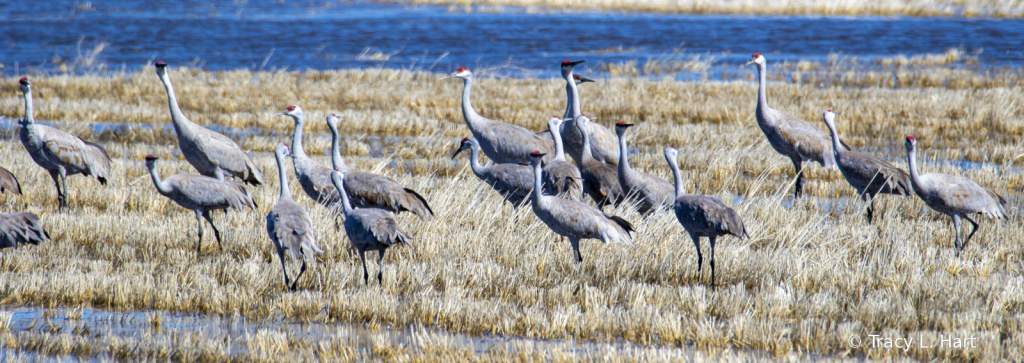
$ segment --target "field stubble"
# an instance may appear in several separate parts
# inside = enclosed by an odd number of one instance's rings
[[[13,129],[3,133],[0,156],[24,185],[25,196],[0,195],[4,210],[40,213],[54,240],[42,246],[3,251],[0,261],[0,304],[13,304],[197,313],[260,320],[273,316],[289,321],[360,324],[371,330],[417,326],[457,333],[543,339],[576,339],[639,344],[636,349],[615,350],[618,359],[636,359],[661,347],[688,346],[710,355],[765,351],[775,358],[812,353],[835,357],[1012,360],[1024,359],[1024,283],[1022,257],[1020,137],[1024,130],[1021,88],[949,89],[821,88],[775,82],[769,85],[769,102],[820,126],[820,113],[827,108],[843,112],[837,125],[850,145],[873,150],[905,166],[902,136],[917,135],[926,171],[965,175],[1008,196],[1012,205],[1008,221],[986,221],[958,260],[952,247],[953,233],[948,217],[929,211],[920,200],[882,196],[874,225],[864,223],[863,207],[838,171],[807,166],[806,199],[791,200],[791,164],[770,149],[752,118],[757,85],[749,82],[689,82],[619,79],[583,86],[584,112],[605,124],[621,119],[633,122],[631,165],[670,179],[660,148],[668,144],[679,148],[687,190],[720,196],[743,216],[752,239],[720,238],[716,253],[719,288],[711,289],[697,276],[694,247],[670,212],[643,219],[627,205],[610,212],[635,223],[634,247],[584,242],[582,265],[572,263],[570,249],[524,208],[515,219],[499,197],[448,156],[458,138],[469,135],[458,107],[459,81],[439,81],[437,74],[384,70],[255,73],[172,69],[171,74],[185,114],[196,122],[258,131],[237,139],[244,148],[254,150],[268,184],[254,189],[259,211],[214,215],[225,238],[222,252],[208,234],[200,257],[195,258],[195,216],[155,192],[141,158],[150,152],[165,159],[157,165],[162,175],[195,172],[176,151],[174,137],[141,126],[169,123],[165,94],[151,71],[111,76],[33,76],[38,120],[66,120],[61,126],[102,141],[114,158],[109,186],[79,176],[69,179],[69,211],[57,211],[52,181],[25,153]],[[286,293],[263,218],[276,203],[278,183],[269,149],[290,137],[292,121],[271,115],[291,103],[309,110],[307,152],[323,165],[329,165],[325,112],[343,114],[346,160],[352,167],[381,171],[426,196],[437,216],[427,223],[405,213],[398,220],[413,236],[415,248],[398,248],[384,259],[384,286],[362,287],[360,262],[331,215],[292,184],[297,200],[311,212],[323,253],[295,293]],[[560,80],[480,79],[474,88],[474,104],[483,115],[541,130],[544,120],[564,108],[564,85]],[[913,348],[906,352],[848,346],[850,336],[921,336],[936,342],[937,333],[977,336],[978,349]],[[21,99],[13,80],[2,80],[0,102],[7,118],[21,117]],[[37,333],[0,331],[0,340],[10,348],[27,348]],[[385,156],[371,156],[371,144],[362,135],[416,138],[381,141]],[[91,134],[94,121],[129,124],[118,133]],[[943,160],[979,162],[984,166],[964,170]],[[288,349],[300,349],[306,342],[285,339]],[[388,359],[391,355],[370,353],[371,358]],[[66,333],[53,339],[80,339]]]

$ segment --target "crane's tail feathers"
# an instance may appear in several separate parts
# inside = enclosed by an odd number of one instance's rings
[[[626,220],[618,216],[607,216],[610,220],[617,224],[620,227],[627,232],[627,236],[632,232],[636,232],[632,224]]]
[[[413,208],[406,208],[412,211],[423,219],[427,219],[434,214],[427,201],[419,194],[415,191],[408,188],[403,188],[406,192],[414,197],[415,201],[409,206]],[[416,204],[420,204],[420,206],[414,205]]]
[[[87,160],[85,160],[87,166],[92,175],[98,179],[102,185],[106,185],[108,177],[110,173],[110,166],[111,160],[106,150],[100,145],[82,140],[87,146],[85,153]]]

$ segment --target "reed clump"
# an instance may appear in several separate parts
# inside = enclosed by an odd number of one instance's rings
[[[607,210],[635,223],[634,247],[583,242],[583,264],[572,263],[570,249],[525,208],[514,214],[493,191],[469,173],[465,160],[451,161],[457,140],[469,135],[459,108],[460,81],[440,80],[438,74],[376,69],[315,72],[214,72],[172,68],[171,75],[185,114],[200,124],[249,131],[232,136],[245,148],[253,150],[267,184],[253,189],[259,211],[214,214],[225,241],[221,251],[208,232],[200,256],[195,255],[195,216],[155,192],[141,159],[149,152],[161,157],[160,175],[196,172],[180,155],[174,137],[163,130],[170,121],[163,89],[151,70],[119,76],[34,76],[37,118],[104,144],[114,159],[107,187],[80,176],[68,178],[69,210],[59,211],[50,177],[32,162],[11,129],[0,135],[0,163],[22,180],[24,196],[0,195],[3,211],[29,211],[41,215],[53,241],[42,245],[0,252],[0,304],[101,308],[127,312],[140,310],[281,321],[357,325],[374,332],[422,325],[438,332],[514,337],[520,348],[492,351],[497,360],[572,360],[571,349],[548,351],[539,340],[568,339],[623,345],[596,352],[616,351],[631,360],[692,354],[699,357],[799,357],[803,355],[932,360],[1022,360],[1024,288],[1019,257],[1024,253],[1021,214],[1021,134],[1024,130],[1021,86],[963,89],[826,88],[778,82],[769,84],[769,103],[818,125],[823,109],[842,111],[837,127],[849,145],[877,153],[904,167],[903,135],[916,134],[923,171],[964,175],[1005,195],[1011,202],[1009,220],[986,221],[960,258],[955,257],[949,220],[913,198],[881,197],[873,224],[864,223],[863,205],[838,171],[808,165],[804,199],[789,198],[793,180],[790,162],[772,151],[754,121],[755,82],[697,82],[620,78],[580,86],[584,112],[606,125],[621,119],[639,124],[630,130],[631,165],[669,180],[661,147],[677,146],[687,190],[719,197],[743,216],[752,239],[722,238],[716,248],[718,288],[711,288],[695,269],[696,252],[671,212],[643,218],[629,205]],[[325,113],[342,115],[343,151],[350,166],[387,175],[426,197],[437,215],[429,222],[403,212],[397,220],[413,236],[415,248],[397,248],[384,259],[384,285],[362,286],[362,266],[332,214],[305,196],[293,179],[293,195],[311,213],[323,253],[293,293],[287,292],[263,219],[278,200],[276,166],[268,150],[291,137],[292,120],[270,115],[295,103],[307,110],[307,151],[318,164],[330,165]],[[348,360],[416,358],[463,361],[468,353],[443,342],[419,350],[379,337],[372,350],[341,349],[350,341],[317,344],[273,330],[253,331],[249,339],[263,347],[236,354],[220,339],[198,333],[153,342],[108,336],[87,347],[88,339],[63,333],[0,331],[7,348],[56,355],[134,357],[195,361],[307,356]],[[474,88],[474,104],[482,115],[541,131],[546,116],[564,109],[564,83],[560,80],[480,78]],[[931,342],[953,333],[977,337],[978,349],[960,350],[915,347],[905,352],[846,344],[853,335],[923,336]],[[11,79],[0,80],[2,116],[20,118],[21,100]],[[94,133],[94,122],[125,123],[129,128]],[[147,326],[165,326],[160,315],[149,315]],[[963,168],[953,162],[975,161],[977,167]]]

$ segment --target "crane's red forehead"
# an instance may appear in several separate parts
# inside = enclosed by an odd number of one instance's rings
[[[752,58],[757,58],[761,57],[761,53],[754,53],[752,56]]]
[[[295,105],[291,105],[287,107],[287,111],[293,111],[298,107]]]
[[[828,110],[826,111],[830,113],[833,111],[830,109]]]
[[[540,155],[540,151],[533,151],[531,154],[532,157],[536,157]]]
[[[166,66],[166,63],[163,61],[156,61],[155,64],[157,66]]]
[[[582,77],[578,74],[573,74],[573,78],[575,79],[579,79]]]
[[[456,72],[461,72],[468,71],[468,68],[466,67],[460,67],[458,68],[457,68]]]
[[[916,141],[915,137],[912,135],[908,135],[907,137],[906,135],[906,140],[909,141]]]
[[[466,142],[470,139],[468,137],[464,137],[461,142],[465,143]]]
[[[290,148],[290,145],[287,143],[282,143],[286,148]]]
[[[152,154],[149,154],[144,158],[148,159],[152,159],[156,157]]]
[[[564,65],[570,64],[573,61],[566,59],[568,60],[565,60],[561,63]]]
[[[622,126],[626,124],[624,121],[618,121],[616,124],[616,126]]]
[[[19,81],[20,83],[24,83],[28,82],[28,78],[26,77],[22,77]]]
[[[331,116],[335,117],[339,117],[337,115],[332,113]]]

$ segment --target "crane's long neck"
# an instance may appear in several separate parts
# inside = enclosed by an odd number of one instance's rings
[[[160,78],[165,87],[168,98],[168,102],[173,124],[176,130],[180,134],[184,133],[186,134],[190,134],[193,123],[185,117],[180,108],[172,85],[168,75],[165,72]]]
[[[348,195],[344,188],[344,183],[342,178],[336,178],[332,177],[332,181],[333,181],[336,188],[341,197],[343,210],[346,215],[350,215],[353,211]]]
[[[921,180],[919,175],[917,166],[916,161],[916,147],[912,147],[907,149],[907,155],[909,167],[909,172],[911,179],[912,185],[915,190],[921,190]]]
[[[677,198],[686,194],[684,189],[682,176],[678,165],[678,161],[673,157],[668,160],[671,169],[673,174],[675,189],[675,194]]]
[[[766,65],[758,63],[756,65],[758,73],[759,79],[759,84],[757,110],[758,112],[762,112],[768,110],[769,108],[767,104],[766,87],[767,80],[766,77]]]
[[[25,105],[24,122],[28,125],[34,124],[34,116],[33,101],[32,97],[31,88],[23,93]]]
[[[290,190],[288,183],[287,175],[284,163],[285,163],[284,156],[278,153],[275,153],[275,158],[278,166],[280,186],[280,199],[293,199]]]
[[[470,167],[474,174],[483,179],[485,169],[483,165],[479,161],[479,155],[480,149],[477,147],[470,147]]]
[[[484,120],[474,109],[471,103],[471,91],[473,83],[472,77],[468,77],[464,79],[464,89],[462,97],[462,108],[465,120],[472,131],[481,127]]]
[[[295,128],[293,133],[291,149],[293,159],[309,159],[305,152],[302,144],[304,121],[304,115],[299,115],[297,116],[292,116],[295,124]]]
[[[332,165],[334,169],[344,172],[348,170],[348,168],[343,159],[340,152],[340,136],[338,131],[336,127],[328,124],[332,135],[332,143],[331,147],[332,159]]]
[[[838,133],[833,122],[826,122],[826,124],[829,129],[831,136],[834,153],[835,156],[839,156],[841,152],[845,150],[841,145]]]
[[[562,140],[559,130],[560,127],[549,127],[555,146],[556,151],[554,156],[551,160],[557,160],[566,161]]]
[[[531,197],[532,202],[535,207],[543,205],[544,199],[542,188],[543,183],[542,178],[542,167],[541,163],[532,163],[532,166],[534,174],[534,185]]]
[[[620,154],[618,167],[618,171],[620,175],[625,175],[632,171],[628,163],[628,159],[627,144],[625,138],[625,134],[623,133],[618,135],[619,140]]]
[[[575,119],[575,117],[581,115],[581,106],[580,99],[577,86],[574,79],[572,77],[572,72],[569,72],[567,85],[571,91],[570,102],[571,100],[571,110],[572,114],[570,119]]]
[[[573,120],[577,116],[572,114],[573,94],[573,87],[571,86],[574,82],[569,80],[566,85],[567,100],[566,105],[566,109],[563,115],[563,119],[569,120]]]
[[[167,185],[163,183],[155,167],[156,166],[149,166],[148,168],[153,182],[156,188],[161,194],[166,195],[170,193],[171,189]]]
[[[583,131],[584,124],[576,121],[576,126],[582,137],[581,158],[582,159],[577,162],[581,163],[581,168],[583,161],[594,160],[591,151],[589,134]]]

